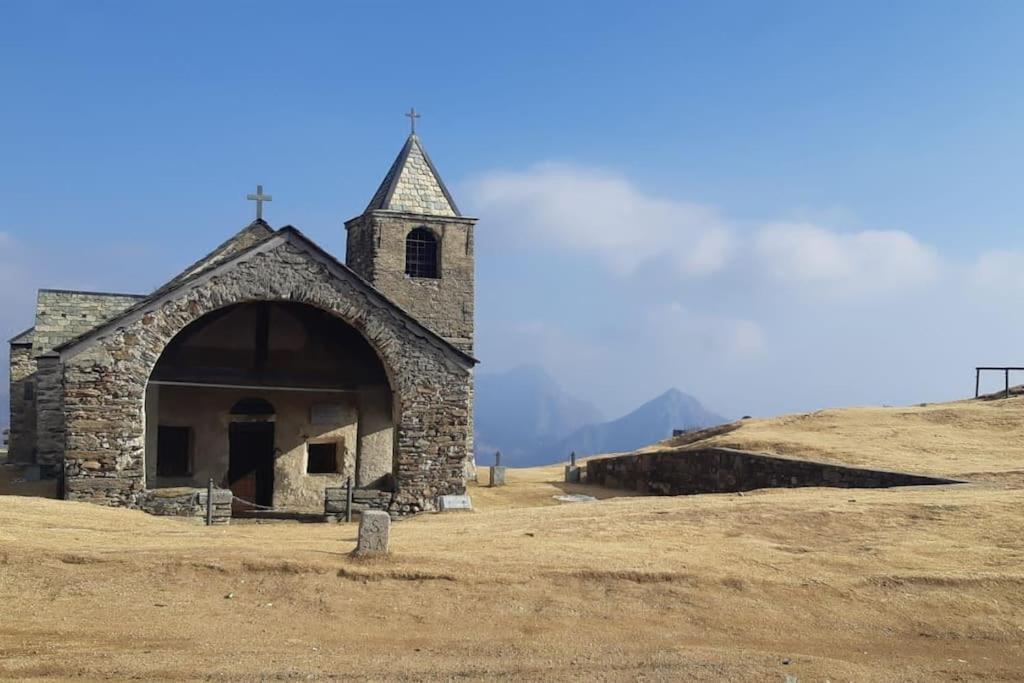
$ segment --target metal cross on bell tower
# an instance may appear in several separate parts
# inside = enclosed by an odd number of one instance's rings
[[[255,194],[248,194],[246,199],[256,201],[256,216],[257,220],[262,220],[262,205],[266,200],[267,202],[272,201],[272,195],[263,195],[263,189],[262,185],[257,185],[257,190]]]
[[[415,136],[416,130],[416,119],[421,118],[420,114],[416,112],[415,108],[411,108],[409,112],[403,115],[410,119],[411,125],[411,134]]]

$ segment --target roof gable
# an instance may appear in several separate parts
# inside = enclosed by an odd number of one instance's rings
[[[274,234],[274,230],[263,219],[257,219],[216,247],[210,252],[186,268],[178,275],[156,290],[158,292],[163,291],[192,276],[229,258]]]
[[[411,134],[367,207],[366,211],[383,210],[426,215],[447,216],[461,216],[460,212],[416,134]]]
[[[195,271],[192,275],[173,281],[115,317],[54,348],[62,355],[74,354],[90,345],[91,341],[142,316],[149,310],[172,298],[175,293],[187,287],[197,286],[207,279],[232,269],[252,254],[270,250],[287,243],[323,265],[333,277],[345,279],[380,304],[389,308],[422,338],[453,355],[466,367],[470,367],[478,362],[474,357],[462,351],[442,337],[422,324],[414,317],[346,266],[320,247],[294,227],[286,226],[246,249],[240,250],[216,264]]]
[[[8,340],[9,345],[32,346],[35,328],[31,327],[18,334]]]

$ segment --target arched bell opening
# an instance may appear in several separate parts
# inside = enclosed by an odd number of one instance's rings
[[[203,487],[209,479],[256,504],[297,512],[323,512],[324,488],[342,486],[349,476],[357,487],[372,488],[392,482],[397,408],[388,374],[375,349],[355,328],[328,311],[297,302],[259,301],[231,305],[214,311],[189,324],[168,343],[152,371],[146,391],[145,471],[147,488]]]

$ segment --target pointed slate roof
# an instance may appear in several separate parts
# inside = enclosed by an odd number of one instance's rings
[[[462,216],[416,134],[411,134],[367,207],[366,212],[380,210],[439,216]]]
[[[11,345],[26,345],[31,346],[33,342],[33,338],[35,327],[31,327],[9,339],[8,342]]]

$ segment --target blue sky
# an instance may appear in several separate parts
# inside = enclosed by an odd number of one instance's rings
[[[269,3],[3,2],[0,29],[0,330],[8,337],[29,325],[37,286],[147,292],[251,219],[253,207],[242,198],[260,182],[275,197],[265,216],[275,225],[294,224],[340,257],[344,251],[343,220],[360,213],[404,140],[409,105],[422,111],[421,137],[465,212],[478,215],[478,350],[487,372],[526,362],[542,364],[567,387],[615,415],[673,385],[693,393],[724,414],[760,414],[852,403],[898,403],[955,398],[970,389],[974,363],[1021,364],[1021,170],[1024,153],[1024,5],[1014,2]]]

